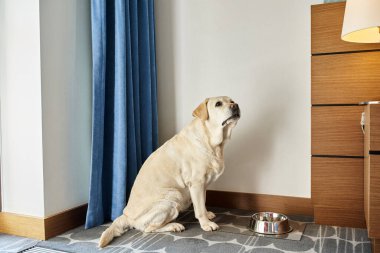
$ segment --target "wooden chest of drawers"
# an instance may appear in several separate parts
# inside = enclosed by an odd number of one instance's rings
[[[364,184],[364,136],[361,130],[360,120],[365,107],[358,104],[363,101],[380,100],[380,44],[367,44],[347,43],[340,39],[345,3],[338,3],[314,5],[311,9],[311,52],[311,101],[312,105],[311,114],[311,151],[312,155],[311,174],[311,196],[314,208],[314,215],[316,223],[352,227],[366,227],[364,209],[365,203],[375,201],[370,197],[365,201]],[[366,208],[366,212],[371,216],[371,208]],[[366,159],[366,164],[371,162],[371,159]],[[374,180],[372,176],[369,181]]]

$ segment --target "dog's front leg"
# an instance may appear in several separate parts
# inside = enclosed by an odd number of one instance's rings
[[[205,205],[206,196],[205,195],[205,183],[201,182],[193,184],[189,187],[191,199],[194,207],[195,217],[199,220],[201,228],[206,231],[211,231],[216,230],[219,228],[217,224],[209,220],[207,213],[207,211]]]

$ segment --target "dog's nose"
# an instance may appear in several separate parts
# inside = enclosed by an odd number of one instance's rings
[[[230,107],[232,110],[233,111],[238,111],[239,109],[239,108],[238,104],[234,103],[230,105]]]

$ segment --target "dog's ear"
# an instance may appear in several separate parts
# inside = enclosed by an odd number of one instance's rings
[[[192,115],[195,117],[197,117],[204,121],[206,121],[209,117],[207,108],[207,104],[209,99],[208,98],[203,102],[193,111]]]

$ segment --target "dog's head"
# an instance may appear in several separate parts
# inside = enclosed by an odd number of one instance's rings
[[[212,125],[222,127],[228,126],[230,125],[235,126],[241,115],[239,106],[230,97],[225,96],[218,97],[208,98],[196,108],[193,112],[193,116],[199,118],[204,121],[208,121]]]

